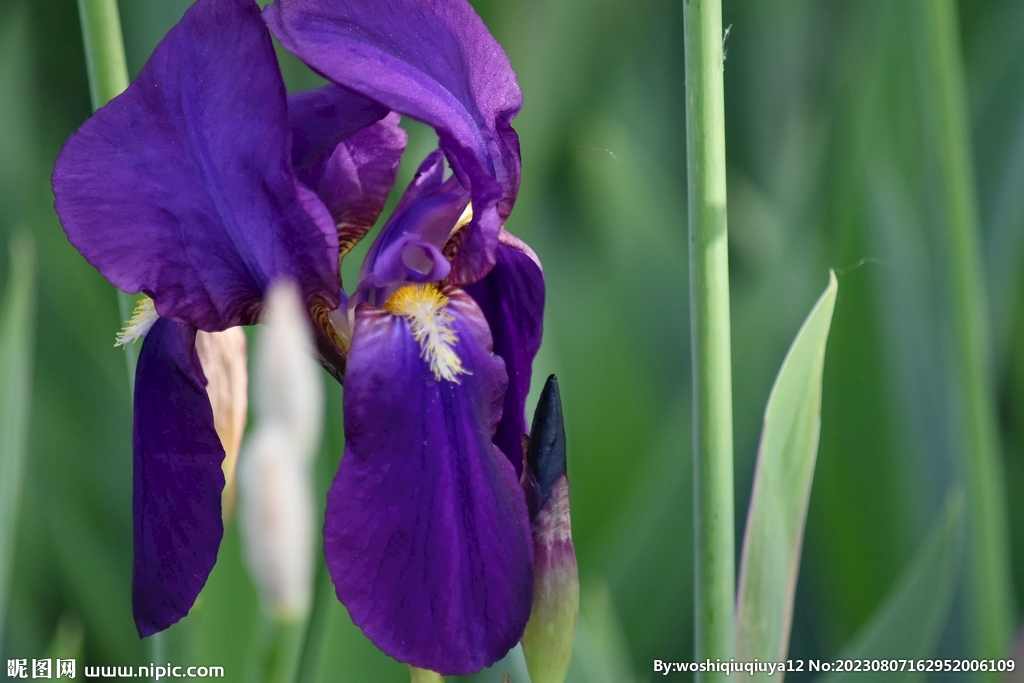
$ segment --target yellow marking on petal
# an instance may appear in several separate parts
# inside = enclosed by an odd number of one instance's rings
[[[473,217],[473,207],[471,201],[466,207],[449,234],[449,238],[472,221]]]
[[[130,319],[116,337],[115,346],[122,346],[133,342],[145,336],[159,317],[152,299],[144,295],[138,302]]]
[[[384,310],[407,319],[414,338],[421,348],[420,357],[427,362],[436,379],[459,383],[458,374],[472,374],[462,366],[462,362],[453,348],[459,339],[450,325],[456,319],[447,309],[449,300],[435,284],[421,285],[406,285],[394,292],[386,301]]]
[[[473,209],[471,201],[466,207],[462,214],[450,232],[448,237],[445,243],[442,247],[442,253],[449,261],[453,261],[458,252],[465,234],[462,229],[472,221],[473,217]]]
[[[330,339],[343,351],[347,352],[350,345],[350,339],[345,335],[344,330],[335,324],[335,315],[338,311],[329,309],[321,298],[317,297],[309,301],[310,315],[313,320],[326,335],[328,339]]]
[[[367,226],[359,224],[342,223],[338,223],[336,227],[339,245],[339,266],[344,259],[363,238],[372,226]]]

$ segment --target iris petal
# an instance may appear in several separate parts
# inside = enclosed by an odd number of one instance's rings
[[[473,195],[474,217],[462,247],[453,264],[453,279],[461,284],[481,278],[493,264],[498,232],[513,206],[518,191],[521,166],[518,138],[510,123],[521,107],[522,95],[507,56],[466,0],[404,0],[382,3],[353,0],[279,0],[264,11],[266,21],[282,45],[334,83],[345,86],[392,109],[433,126],[456,174]]]
[[[221,495],[225,482],[221,467],[225,454],[215,428],[212,408],[205,388],[206,382],[195,348],[195,328],[162,318],[155,323],[145,338],[138,362],[135,385],[133,447],[134,454],[133,501],[134,525],[133,610],[139,634],[145,637],[168,627],[188,613],[215,563],[222,536]]]
[[[456,382],[436,378],[405,318],[365,305],[359,307],[346,376],[345,407],[346,451],[329,495],[325,527],[325,554],[338,597],[348,608],[353,620],[380,649],[399,660],[448,675],[467,674],[496,662],[518,642],[528,618],[532,599],[532,544],[525,498],[513,467],[490,441],[500,414],[506,379],[502,361],[491,354],[491,338],[481,312],[468,296],[457,290],[447,290],[449,323],[457,338],[453,348],[466,372]]]
[[[363,265],[363,272],[373,269],[378,256],[404,235],[414,235],[439,247],[443,245],[455,223],[469,201],[469,195],[454,178],[444,181],[444,158],[441,150],[436,150],[425,158],[399,200],[394,211],[368,253]]]
[[[495,442],[512,462],[518,473],[522,473],[524,460],[523,439],[527,433],[525,402],[529,392],[533,361],[541,345],[545,296],[545,285],[543,273],[537,258],[527,245],[509,233],[502,230],[495,267],[480,281],[467,287],[466,291],[483,311],[494,338],[494,352],[504,360],[509,380],[509,387],[504,398],[504,410],[495,435]]]
[[[425,159],[400,199],[394,212],[370,248],[360,270],[359,290],[380,289],[386,298],[389,286],[403,283],[436,282],[448,276],[452,267],[441,250],[469,201],[469,195],[454,176],[444,181],[444,159],[441,151],[435,151]],[[371,301],[380,305],[384,301]]]
[[[395,207],[394,215],[400,214],[414,201],[424,194],[438,190],[444,182],[445,171],[444,156],[442,150],[433,150],[421,163],[409,184]]]
[[[292,135],[292,158],[297,175],[306,186],[316,187],[323,172],[323,166],[339,144],[388,115],[388,108],[340,86],[329,84],[317,89],[288,95],[287,106]]]
[[[319,230],[298,200],[289,147],[290,130],[284,89],[270,37],[253,0],[198,0],[158,46],[136,80],[124,92],[90,118],[68,141],[57,160],[53,176],[56,208],[71,243],[120,290],[150,293],[161,315],[210,331],[255,321],[262,296],[271,281],[284,276],[298,282],[307,296],[318,294],[334,307],[338,304],[336,235]]]
[[[399,125],[399,115],[392,113],[377,123],[357,133],[337,146],[325,164],[322,176],[314,187],[329,211],[337,227],[340,254],[344,256],[363,238],[379,217],[395,180],[407,137],[405,132]]]

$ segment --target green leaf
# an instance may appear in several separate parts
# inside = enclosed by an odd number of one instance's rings
[[[949,495],[942,514],[928,534],[888,595],[852,644],[845,648],[837,659],[918,660],[933,655],[950,609],[957,577],[961,566],[964,537],[964,496],[960,490]],[[818,679],[819,683],[844,683],[848,680],[863,683],[874,680],[895,681],[921,678],[920,674],[903,671],[895,674],[888,672],[846,672],[829,674]]]
[[[742,554],[737,602],[736,642],[737,661],[783,661],[786,657],[803,533],[818,444],[824,358],[838,287],[834,273],[830,273],[829,284],[799,331],[781,367],[767,404]]]
[[[215,565],[205,586],[187,618],[193,622],[197,662],[215,662],[223,666],[232,680],[248,683],[256,680],[259,658],[257,651],[260,636],[261,614],[258,597],[245,568],[237,522],[233,521],[226,525],[224,536]]]
[[[634,683],[637,679],[633,671],[625,632],[617,614],[608,586],[603,583],[587,583],[581,587],[580,611],[572,659],[565,683]],[[520,679],[514,677],[513,682],[519,683]]]
[[[11,268],[7,287],[0,305],[0,644],[3,640],[2,629],[7,609],[7,599],[12,568],[21,487],[26,451],[27,432],[32,383],[32,360],[35,302],[35,254],[33,240],[28,235],[16,235],[11,242]]]

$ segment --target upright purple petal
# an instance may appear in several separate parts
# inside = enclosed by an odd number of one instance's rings
[[[336,227],[340,259],[349,252],[365,235],[377,220],[393,184],[407,138],[405,131],[399,125],[399,116],[381,105],[340,86],[330,84],[315,90],[289,95],[288,108],[292,131],[293,162],[300,181],[314,190],[329,212]]]
[[[518,138],[510,123],[521,107],[522,95],[507,56],[466,0],[401,0],[383,3],[360,0],[279,0],[264,11],[266,21],[283,45],[327,78],[397,111],[433,126],[455,172],[473,195],[474,219],[454,265],[459,282],[469,282],[483,276],[494,260],[498,230],[511,210],[518,192],[521,166]]]
[[[454,382],[436,377],[404,317],[364,305],[356,310],[356,326],[346,376],[345,407],[346,451],[329,495],[325,527],[325,553],[338,596],[362,630],[383,651],[401,661],[448,675],[469,674],[498,660],[518,642],[528,618],[532,599],[532,543],[525,499],[513,467],[491,442],[506,382],[502,361],[491,354],[491,338],[482,315],[470,298],[458,290],[447,290],[450,329],[457,337],[453,348],[465,372]]]
[[[427,194],[438,190],[445,181],[445,168],[443,151],[437,149],[428,154],[418,168],[412,179],[395,206],[394,215],[400,214],[414,201]]]
[[[297,175],[306,186],[316,187],[323,172],[323,166],[337,146],[357,133],[385,117],[389,113],[387,108],[340,86],[329,84],[317,89],[288,95],[287,106],[292,135],[292,158]]]
[[[504,360],[509,379],[509,388],[505,395],[503,414],[495,435],[495,442],[512,462],[518,473],[522,473],[524,460],[523,439],[527,433],[525,402],[529,392],[533,361],[541,345],[545,296],[544,276],[537,257],[527,245],[509,233],[502,231],[495,266],[482,280],[466,288],[466,292],[474,299],[484,313],[494,338],[494,352]]]
[[[159,314],[210,331],[256,320],[260,300],[270,282],[284,276],[299,282],[307,296],[317,295],[338,305],[336,233],[315,225],[299,201],[290,156],[290,132],[284,88],[269,35],[253,0],[199,0],[158,46],[138,77],[125,92],[91,117],[67,142],[52,174],[57,209],[69,239],[116,287],[129,292],[145,291],[154,299]]]
[[[379,217],[394,182],[407,138],[405,131],[399,126],[399,115],[392,113],[373,125],[357,133],[337,146],[324,165],[323,173],[315,185],[318,195],[330,212],[338,232],[339,253],[343,257],[363,238]]]
[[[370,302],[380,305],[396,286],[407,283],[436,282],[448,276],[452,266],[441,250],[469,202],[469,195],[455,177],[444,180],[444,161],[441,151],[435,151],[426,158],[401,198],[394,212],[371,246],[361,267],[359,290],[379,289]]]
[[[221,467],[225,454],[214,426],[214,416],[205,387],[206,381],[194,346],[196,331],[193,327],[161,318],[154,324],[145,338],[138,362],[135,387],[133,445],[134,456],[133,497],[134,529],[133,611],[140,636],[147,636],[169,627],[188,613],[215,563],[222,536],[221,495],[225,482]]]

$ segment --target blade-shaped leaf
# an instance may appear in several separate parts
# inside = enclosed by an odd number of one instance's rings
[[[834,273],[830,273],[829,284],[800,329],[781,367],[767,405],[743,547],[737,602],[736,643],[738,661],[781,661],[786,658],[802,539],[818,444],[824,357],[838,286]]]
[[[848,660],[916,660],[926,658],[933,654],[950,609],[957,577],[961,566],[964,535],[964,498],[961,491],[949,494],[944,510],[885,599],[853,642],[845,648],[837,659]],[[922,675],[906,671],[894,672],[836,672],[819,678],[819,683],[833,683],[911,680]]]
[[[12,566],[20,493],[26,450],[26,441],[31,397],[35,299],[35,254],[32,239],[25,235],[19,235],[12,239],[10,276],[0,306],[0,644],[3,640],[2,630],[7,608],[7,599]]]
[[[632,669],[626,635],[620,622],[608,586],[602,583],[589,583],[581,589],[580,613],[573,654],[566,680],[567,683],[634,683],[636,677]]]

